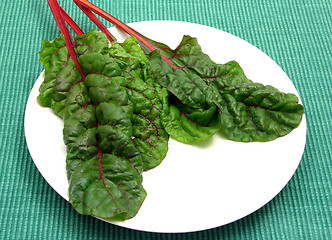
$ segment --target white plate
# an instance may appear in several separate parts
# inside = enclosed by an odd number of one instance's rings
[[[132,229],[155,232],[188,232],[214,228],[238,220],[260,208],[267,203],[279,193],[291,178],[298,166],[304,150],[306,139],[306,122],[304,117],[299,127],[286,136],[267,143],[240,143],[226,140],[217,135],[205,142],[197,145],[186,145],[170,140],[168,154],[160,166],[143,174],[143,185],[147,192],[147,197],[137,216],[122,223],[115,224]],[[298,94],[291,81],[277,64],[261,51],[246,41],[217,29],[192,23],[168,21],[152,21],[129,24],[143,34],[155,40],[164,42],[174,49],[181,40],[184,33],[197,38],[204,52],[208,54],[215,62],[222,63],[235,59],[243,68],[248,78],[256,82],[273,85],[283,92]],[[39,106],[36,100],[43,77],[43,72],[35,83],[27,103],[25,115],[25,131],[27,144],[34,163],[47,182],[64,198],[68,200],[68,183],[66,178],[65,163],[66,153],[62,138],[62,120],[53,114],[51,110]],[[115,28],[111,28],[111,31],[119,41],[123,40],[125,35]]]

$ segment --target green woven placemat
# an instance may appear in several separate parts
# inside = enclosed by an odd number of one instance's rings
[[[0,239],[332,239],[332,193],[331,189],[332,149],[332,16],[332,1],[296,0],[277,1],[205,0],[140,0],[134,1],[96,0],[92,2],[126,22],[132,22],[150,20],[174,20],[192,22],[206,25],[226,31],[246,40],[259,48],[276,61],[292,80],[300,95],[305,108],[308,128],[306,149],[297,172],[282,192],[264,207],[252,214],[236,222],[217,228],[199,232],[183,234],[159,234],[142,232],[115,226],[90,217],[80,215],[47,184],[34,165],[27,148],[24,135],[24,110],[29,93],[37,77],[43,69],[42,65],[38,62],[42,39],[52,39],[59,34],[46,1],[2,0],[0,10],[0,88],[1,116],[0,129]],[[71,1],[58,1],[80,25],[84,32],[94,28],[93,24],[83,15]]]

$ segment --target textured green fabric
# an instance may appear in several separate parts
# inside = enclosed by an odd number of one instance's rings
[[[180,239],[332,239],[332,183],[331,179],[332,157],[332,10],[332,0],[286,0],[282,1],[264,0],[135,0],[94,0],[93,2],[128,23],[147,20],[174,20],[198,23],[224,30],[244,39],[261,49],[280,65],[293,82],[301,97],[305,108],[308,128],[306,148],[298,170],[282,192],[264,207],[249,216],[228,225],[210,230],[185,234],[158,234],[130,230],[100,221],[94,218],[80,215],[48,185],[36,168],[30,156],[25,142],[24,129],[24,112],[29,93],[37,77],[43,69],[42,65],[38,62],[42,39],[52,39],[59,34],[46,0],[2,0],[0,10],[0,105],[0,239]],[[61,0],[60,4],[80,25],[85,32],[95,27],[71,1]]]

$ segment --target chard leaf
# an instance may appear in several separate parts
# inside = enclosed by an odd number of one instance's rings
[[[121,76],[123,64],[112,61],[107,55],[95,54],[88,54],[78,58],[83,71],[86,75],[85,82],[79,81],[70,88],[66,99],[64,111],[64,140],[67,147],[67,174],[69,181],[69,200],[78,212],[91,215],[105,219],[112,219],[123,220],[135,216],[144,200],[146,193],[142,185],[142,175],[143,167],[142,158],[131,137],[133,132],[131,121],[133,109],[126,90],[111,79]]]
[[[40,93],[38,97],[39,103],[43,106],[52,108],[57,115],[62,116],[62,111],[64,107],[64,103],[69,89],[73,84],[65,85],[63,83],[63,78],[71,77],[73,79],[78,79],[77,75],[80,75],[79,71],[77,70],[73,61],[69,56],[64,37],[62,34],[61,36],[51,41],[43,40],[43,45],[42,49],[39,53],[40,57],[40,61],[45,67],[45,78],[39,89]],[[75,38],[75,51],[78,56],[93,53],[105,53],[108,46],[108,41],[106,36],[94,29],[87,33]]]
[[[221,114],[221,129],[227,138],[236,141],[250,142],[251,141],[269,141],[285,135],[289,133],[300,124],[304,110],[302,105],[298,103],[298,98],[293,94],[289,94],[283,93],[272,87],[253,82],[246,77],[243,71],[237,62],[233,61],[223,64],[216,64],[207,55],[203,53],[196,39],[189,36],[185,36],[175,51],[164,45],[161,47],[155,41],[154,44],[160,48],[150,54],[150,65],[155,77],[159,83],[181,100],[183,104],[196,108],[206,110],[208,105],[212,102],[220,108]],[[167,58],[174,66],[162,60],[161,55]],[[172,107],[174,115],[176,108]]]
[[[130,36],[125,39],[123,43],[120,43],[116,41],[114,41],[109,49],[109,54],[112,56],[120,58],[129,59],[127,58],[134,59],[139,60],[139,61],[144,63],[148,63],[149,59],[147,57],[145,53],[142,49],[138,44],[138,40],[134,37]]]
[[[245,84],[237,87],[233,86],[226,90],[222,91],[222,96],[226,103],[226,104],[222,112],[222,129],[228,138],[232,140],[245,142],[256,141],[270,141],[286,135],[300,124],[304,110],[303,106],[298,103],[298,98],[293,94],[289,94],[283,93],[270,86],[265,86],[258,83],[252,83],[250,84]]]
[[[81,83],[75,85],[71,90],[69,94],[64,112],[64,138],[67,148],[67,158],[66,158],[69,183],[69,200],[75,209],[82,214],[87,214],[110,220],[114,218],[121,220],[127,219],[135,216],[145,198],[146,194],[141,184],[142,162],[138,151],[132,142],[130,135],[125,134],[130,126],[128,119],[130,112],[129,98],[125,98],[127,92],[115,83],[111,82],[106,86],[91,74],[86,77],[87,84]],[[106,97],[102,102],[95,102],[91,101],[96,93],[88,90],[101,87],[108,89]],[[118,114],[98,114],[101,108],[109,108]]]
[[[150,66],[155,78],[161,86],[165,87],[169,91],[175,96],[180,99],[183,104],[196,108],[206,109],[209,108],[212,102],[221,108],[222,100],[216,88],[206,83],[204,79],[212,74],[213,74],[214,69],[210,67],[215,64],[207,55],[203,53],[196,39],[185,35],[177,48],[174,50],[163,44],[155,42],[153,43],[160,48],[148,55],[150,60]],[[161,56],[166,57],[173,65],[170,64],[162,59]]]
[[[135,145],[141,153],[143,160],[143,166],[145,171],[149,170],[159,165],[165,157],[168,150],[168,142],[169,136],[161,123],[160,115],[162,109],[162,105],[158,95],[158,91],[154,87],[149,86],[136,75],[137,72],[131,67],[131,71],[125,74],[131,76],[127,79],[129,80],[125,86],[127,90],[131,103],[133,104],[134,112],[132,120],[134,141]]]
[[[129,37],[122,43],[113,42],[110,51],[110,55],[126,63],[127,67],[123,74],[123,78],[114,79],[116,82],[127,89],[128,95],[134,109],[134,114],[132,119],[133,129],[133,140],[143,159],[143,166],[145,171],[149,170],[159,165],[165,157],[168,150],[168,140],[169,136],[162,125],[160,117],[162,106],[160,96],[160,85],[154,83],[149,74],[148,58],[147,57],[137,43],[137,39],[133,37]]]
[[[242,69],[237,62],[233,61],[224,64],[215,64],[215,74],[205,79],[208,84],[212,84],[217,88],[225,103],[222,109],[222,132],[231,140],[244,142],[259,141],[270,141],[280,137],[284,136],[290,132],[300,124],[304,111],[303,105],[299,104],[299,99],[293,94],[288,94],[281,92],[277,89],[269,85],[265,86],[259,83],[255,83],[245,77]]]
[[[119,84],[126,87],[130,97],[130,101],[135,105],[134,109],[133,124],[133,140],[142,155],[144,164],[144,170],[148,170],[157,166],[165,157],[168,150],[168,134],[164,129],[160,122],[160,117],[161,105],[156,88],[161,87],[154,84],[148,73],[148,59],[137,43],[136,38],[132,37],[127,38],[123,43],[113,42],[111,48],[107,50],[107,39],[105,35],[96,31],[91,32],[76,38],[76,51],[81,55],[78,57],[81,64],[85,65],[84,55],[88,55],[92,53],[103,53],[107,51],[111,57],[102,58],[96,55],[93,68],[98,70],[98,66],[104,66],[106,61],[108,66],[113,66],[109,69],[114,73],[105,73],[114,76],[107,81],[115,81]],[[45,71],[45,79],[42,85],[38,99],[45,106],[50,106],[59,116],[63,115],[64,104],[69,91],[74,84],[81,81],[80,74],[74,63],[68,56],[68,51],[61,52],[58,57],[56,49],[66,49],[63,37],[52,41],[58,47],[53,47],[53,51],[45,51],[49,47],[45,46],[41,52],[42,57],[58,67],[50,71]],[[90,66],[85,66],[86,71],[91,71]],[[64,61],[57,61],[60,56]],[[54,56],[51,59],[47,54]],[[47,68],[46,60],[43,62]],[[51,43],[46,41],[44,45]],[[109,71],[105,68],[104,71]]]
[[[174,139],[180,142],[186,143],[190,143],[199,142],[205,140],[209,138],[219,131],[221,126],[221,119],[219,111],[215,105],[211,105],[211,107],[206,110],[202,109],[197,109],[189,107],[185,105],[180,102],[173,99],[172,104],[169,104],[169,100],[168,97],[169,93],[164,88],[163,95],[163,110],[161,115],[161,119],[164,126],[168,134]]]
[[[56,77],[56,84],[50,86],[52,93],[48,95],[52,102],[53,110],[59,113],[64,118],[64,140],[67,150],[66,165],[69,184],[69,200],[75,209],[82,214],[87,214],[109,220],[113,219],[120,220],[131,218],[136,215],[147,194],[142,186],[142,177],[143,165],[142,158],[132,139],[133,127],[131,122],[133,117],[133,107],[127,94],[127,90],[111,79],[122,78],[127,66],[124,62],[113,59],[106,55],[91,52],[87,54],[82,54],[77,58],[86,76],[84,83],[73,62],[69,60]],[[91,45],[88,49],[97,49]],[[47,71],[46,76],[51,73]]]
[[[221,98],[217,90],[206,83],[192,68],[187,65],[176,66],[180,68],[174,68],[169,64],[162,59],[158,51],[154,51],[149,55],[150,59],[150,66],[154,76],[160,85],[164,87],[175,96],[180,99],[183,104],[190,106],[194,108],[199,108],[204,109],[209,108],[210,104],[213,102],[218,105],[222,102]]]

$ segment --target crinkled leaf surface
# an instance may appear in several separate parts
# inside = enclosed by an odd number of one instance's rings
[[[188,107],[188,106],[183,104],[179,101],[176,101],[175,97],[169,99],[169,94],[167,90],[163,89],[162,95],[163,99],[163,110],[161,116],[162,122],[166,130],[170,135],[174,139],[180,142],[186,143],[190,143],[199,142],[205,140],[209,138],[219,131],[221,126],[221,117],[216,105],[211,105],[211,107],[207,109],[200,109]],[[172,104],[169,103],[170,100]]]
[[[293,94],[289,94],[283,93],[270,86],[264,86],[247,79],[241,67],[234,61],[224,64],[215,64],[207,55],[203,53],[196,39],[189,36],[184,36],[182,41],[176,49],[172,50],[165,45],[153,42],[160,49],[150,54],[150,65],[155,77],[160,84],[181,100],[183,104],[196,108],[206,109],[211,102],[215,103],[220,109],[222,115],[221,126],[222,132],[231,140],[248,142],[249,141],[269,141],[285,135],[298,126],[301,121],[304,111],[303,106],[298,103],[298,98]],[[175,67],[162,60],[161,54],[166,57]]]
[[[110,55],[124,62],[127,67],[122,78],[113,79],[127,89],[130,101],[132,102],[134,110],[133,109],[134,114],[132,119],[133,129],[133,140],[143,159],[143,166],[145,171],[158,166],[165,157],[168,150],[168,140],[169,136],[165,130],[161,123],[160,115],[162,110],[162,103],[160,97],[159,98],[161,86],[154,83],[149,74],[148,58],[137,43],[137,39],[133,37],[129,37],[122,43],[113,42],[110,51]]]
[[[69,58],[64,39],[60,37],[51,42],[43,41],[43,48],[40,53],[41,61],[45,66],[45,80],[40,88],[39,102],[44,106],[50,107],[64,119],[64,139],[67,149],[66,165],[69,184],[69,200],[78,212],[109,220],[113,219],[122,220],[135,217],[147,194],[142,186],[142,172],[158,165],[167,153],[168,133],[179,141],[188,143],[207,139],[220,129],[230,139],[237,141],[268,141],[287,134],[301,122],[304,107],[298,103],[298,98],[293,94],[283,93],[272,87],[253,82],[247,79],[239,65],[234,61],[224,64],[216,64],[202,51],[195,38],[186,35],[174,51],[162,43],[152,42],[161,50],[152,52],[148,59],[134,38],[128,38],[123,44],[114,42],[112,47],[108,50],[108,41],[104,34],[92,31],[75,39],[75,51],[78,56],[78,60],[86,76],[84,83],[73,61]],[[171,65],[161,59],[161,54],[171,61]]]
[[[213,67],[214,62],[205,54],[201,50],[201,48],[196,39],[189,36],[185,35],[177,48],[174,51],[164,44],[153,41],[154,45],[160,49],[149,54],[151,71],[153,72],[154,76],[159,83],[175,96],[184,104],[192,107],[192,108],[208,109],[213,101],[219,108],[223,102],[218,92],[214,87],[207,84],[204,80],[205,77],[209,77],[214,71]],[[175,67],[172,66],[162,59],[161,55],[165,56]]]
[[[255,83],[251,81],[244,76],[243,71],[236,61],[232,61],[225,64],[216,64],[216,74],[207,79],[210,83],[217,87],[225,103],[222,109],[222,132],[231,140],[246,142],[257,141],[270,141],[283,136],[290,132],[300,124],[304,111],[303,105],[299,104],[299,99],[293,94],[286,94],[271,86],[265,86],[259,83]]]
[[[75,65],[73,60],[69,56],[64,37],[62,34],[61,36],[51,41],[43,40],[43,45],[42,49],[39,53],[40,57],[40,61],[45,67],[45,78],[40,87],[40,93],[38,97],[40,104],[47,107],[51,107],[54,112],[60,116],[62,116],[62,111],[64,107],[64,102],[68,93],[69,88],[71,87],[73,83],[65,84],[64,78],[70,78],[75,80],[79,78],[80,74]],[[91,31],[75,38],[75,51],[78,56],[93,53],[106,53],[108,46],[108,41],[106,36],[96,30],[91,30]]]
[[[126,63],[110,57],[107,53],[107,41],[103,34],[91,32],[75,39],[76,45],[75,51],[78,55],[78,60],[86,76],[85,82],[82,82],[81,77],[73,62],[68,56],[68,51],[64,51],[64,42],[62,38],[56,39],[52,42],[44,42],[44,46],[41,52],[41,60],[45,65],[45,80],[40,90],[39,100],[44,106],[49,106],[64,119],[64,140],[67,150],[66,165],[69,184],[69,200],[77,211],[83,214],[87,214],[106,219],[124,220],[136,215],[147,194],[142,186],[142,176],[143,166],[142,157],[132,138],[133,128],[132,124],[133,114],[133,105],[130,101],[127,90],[119,85],[113,78],[124,79],[124,72],[127,67]]]
[[[75,39],[76,46],[75,50],[78,55],[82,56],[94,53],[109,53],[112,59],[107,58],[107,61],[113,61],[118,76],[112,79],[128,89],[130,97],[130,101],[134,104],[134,116],[132,117],[134,142],[141,153],[144,164],[144,170],[148,170],[157,166],[165,157],[168,150],[168,135],[161,124],[160,119],[161,103],[157,93],[159,85],[154,84],[148,73],[148,59],[138,44],[136,38],[130,37],[126,39],[123,43],[113,42],[112,46],[108,50],[108,42],[106,36],[102,33],[94,30]],[[73,85],[80,81],[80,75],[73,61],[69,57],[64,38],[60,37],[51,42],[43,40],[43,49],[40,51],[41,61],[45,66],[45,79],[40,88],[40,92],[38,99],[42,105],[51,107],[58,115],[62,116],[64,107],[64,103],[69,91]],[[100,58],[98,64],[103,65],[106,60]]]
[[[185,63],[178,63],[178,61],[173,60],[179,68],[174,68],[169,64],[162,59],[158,51],[155,51],[150,54],[150,64],[151,70],[159,84],[164,87],[183,102],[183,104],[190,106],[194,108],[200,108],[204,109],[209,108],[211,102],[215,102],[218,106],[222,102],[221,98],[218,92],[215,88],[208,84],[199,76],[195,70],[191,69],[195,67],[190,66]]]
[[[111,61],[109,55],[93,54],[88,54],[77,58],[86,76],[85,83],[78,81],[71,88],[67,96],[63,113],[64,119],[64,140],[67,147],[67,170],[69,182],[69,200],[77,211],[83,214],[88,214],[107,219],[127,219],[135,216],[144,200],[146,193],[141,184],[143,167],[141,155],[132,140],[132,127],[131,120],[133,113],[133,108],[125,89],[111,79],[121,76],[123,64]]]

